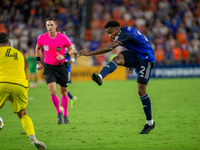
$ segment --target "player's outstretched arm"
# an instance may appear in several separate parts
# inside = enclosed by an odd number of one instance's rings
[[[110,43],[100,48],[98,48],[98,49],[91,52],[88,52],[84,50],[79,51],[79,54],[78,55],[80,56],[84,55],[82,56],[87,56],[96,55],[103,54],[111,51],[118,46],[119,46],[119,43],[113,42]]]

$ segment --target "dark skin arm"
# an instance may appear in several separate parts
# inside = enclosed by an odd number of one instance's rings
[[[120,45],[120,44],[116,42],[113,42],[109,43],[109,44],[95,50],[90,52],[88,52],[84,50],[79,51],[78,55],[80,56],[84,55],[82,56],[87,56],[96,55],[103,54],[111,51],[115,48]]]

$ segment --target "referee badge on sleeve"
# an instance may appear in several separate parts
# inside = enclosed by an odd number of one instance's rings
[[[49,50],[49,46],[48,45],[44,45],[44,50],[47,51]]]

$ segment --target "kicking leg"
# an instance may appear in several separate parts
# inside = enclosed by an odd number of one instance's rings
[[[92,78],[98,85],[102,85],[102,79],[106,77],[107,75],[113,72],[117,69],[118,65],[124,65],[124,56],[122,54],[118,54],[117,56],[113,58],[113,60],[109,62],[106,66],[104,66],[99,74],[94,73],[92,74]]]

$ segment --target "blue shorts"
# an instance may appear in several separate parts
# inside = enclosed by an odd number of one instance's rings
[[[120,52],[124,57],[125,62],[124,66],[128,68],[135,68],[136,70],[137,76],[138,74],[137,82],[141,84],[146,84],[147,86],[151,73],[152,68],[153,70],[154,63],[150,62],[151,61],[144,60],[139,56],[134,53],[131,52],[127,50]]]

